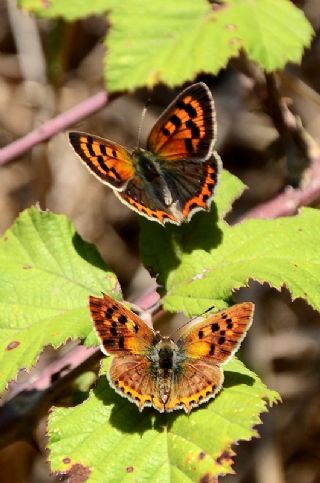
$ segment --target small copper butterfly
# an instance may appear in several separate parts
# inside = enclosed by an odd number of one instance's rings
[[[137,148],[131,152],[115,142],[82,132],[69,132],[69,139],[73,148],[90,171],[103,183],[111,187],[120,200],[132,209],[149,219],[164,224],[168,222],[178,225],[191,219],[194,213],[200,210],[209,210],[217,182],[220,160],[218,154],[213,150],[216,138],[216,125],[214,103],[211,92],[205,84],[201,82],[192,85],[180,93],[157,120],[149,135],[147,142],[147,149]]]
[[[218,313],[197,319],[188,323],[177,332],[178,336],[173,338],[163,336],[149,327],[139,316],[105,294],[102,298],[92,296],[88,299],[95,329],[101,344],[101,349],[105,354],[114,356],[109,369],[108,378],[111,386],[122,396],[127,398],[138,406],[141,412],[144,407],[151,406],[161,412],[170,412],[177,409],[184,409],[187,414],[194,408],[216,396],[222,386],[224,378],[222,366],[237,351],[251,324],[254,311],[254,304],[247,302],[235,305]]]

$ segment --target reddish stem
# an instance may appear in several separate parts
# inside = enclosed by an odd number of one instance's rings
[[[20,156],[36,145],[48,139],[72,125],[87,117],[105,106],[108,100],[108,95],[106,91],[103,90],[81,102],[77,105],[53,118],[43,124],[26,135],[8,145],[0,150],[0,165],[3,165]]]

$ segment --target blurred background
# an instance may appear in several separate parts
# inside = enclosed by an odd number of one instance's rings
[[[320,316],[302,301],[291,302],[289,294],[284,288],[281,293],[255,283],[237,293],[235,301],[252,300],[257,304],[255,322],[243,346],[242,355],[250,367],[257,372],[268,386],[280,392],[283,402],[263,417],[264,424],[258,428],[262,438],[236,446],[235,474],[221,480],[232,483],[320,483]],[[104,17],[92,17],[82,21],[67,23],[62,20],[38,20],[19,11],[14,0],[0,0],[0,149],[53,117],[103,89],[103,41],[108,25]],[[95,244],[103,257],[119,277],[125,297],[133,301],[154,287],[155,282],[141,264],[138,249],[139,230],[136,214],[120,203],[111,190],[101,184],[83,167],[68,144],[65,132],[45,143],[39,144],[23,156],[0,167],[0,230],[1,234],[12,224],[21,210],[35,204],[70,217],[83,238]],[[289,184],[295,187],[302,183],[306,165],[302,159],[297,158],[290,164],[282,148],[278,133],[266,108],[265,77],[242,58],[232,61],[217,77],[199,76],[212,90],[216,102],[218,125],[217,149],[222,158],[224,167],[241,178],[249,188],[235,204],[227,220],[233,223],[250,208],[277,195]],[[311,48],[306,52],[301,66],[289,65],[279,76],[279,90],[284,97],[291,99],[290,104],[317,145],[320,138],[320,0],[297,1],[293,2],[304,10],[316,33]],[[143,108],[147,100],[151,100],[143,125],[144,139],[159,114],[180,90],[172,91],[160,85],[151,92],[140,90],[136,93],[117,97],[98,113],[72,127],[111,139],[129,147],[135,146]],[[0,483],[42,483],[54,481],[47,464],[45,425],[44,419],[32,433],[32,442],[18,442],[0,450]],[[60,354],[49,349],[41,358],[34,374]],[[21,382],[30,379],[32,375],[21,375]]]

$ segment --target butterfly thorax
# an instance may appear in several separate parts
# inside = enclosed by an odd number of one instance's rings
[[[133,151],[132,156],[134,163],[135,168],[138,174],[147,180],[147,181],[152,182],[157,178],[161,176],[161,172],[157,156],[149,151],[145,150],[141,148],[138,148]]]
[[[164,161],[152,152],[139,148],[138,148],[133,151],[132,156],[137,177],[144,181],[144,189],[147,194],[151,195],[152,199],[157,199],[166,206],[169,207],[173,202],[172,195],[167,185],[163,170],[163,165]]]
[[[181,351],[173,340],[168,337],[161,337],[160,341],[154,346],[149,356],[152,362],[152,371],[156,377],[160,398],[164,404],[169,396],[174,379],[181,369],[181,362],[184,357]]]

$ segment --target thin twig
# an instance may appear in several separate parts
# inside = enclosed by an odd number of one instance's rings
[[[71,383],[80,375],[84,372],[94,368],[102,356],[100,349],[88,349],[82,346],[77,346],[70,351],[58,360],[53,362],[46,367],[39,377],[32,381],[19,386],[19,390],[13,397],[0,407],[0,449],[16,441],[21,440],[31,440],[33,431],[41,417],[45,415],[53,404],[58,400],[61,395],[65,395],[68,388],[72,387]]]
[[[279,90],[278,83],[278,79],[275,73],[265,73],[266,91],[267,96],[265,102],[266,108],[279,134],[279,140],[282,145],[284,154],[286,157],[288,172],[288,183],[295,187],[300,184],[301,176],[306,167],[311,164],[311,155],[308,140],[301,125],[299,117],[294,115],[289,106],[290,101],[282,96]]]
[[[288,216],[296,214],[300,207],[309,205],[313,202],[320,198],[320,156],[314,160],[305,177],[306,181],[303,187],[295,189],[289,186],[281,193],[272,199],[255,206],[255,207],[248,211],[236,221],[239,222],[244,220],[254,218],[272,219],[282,216]]]
[[[0,150],[0,165],[3,165],[20,156],[40,142],[47,140],[51,137],[92,114],[105,106],[108,100],[108,95],[106,91],[102,90],[70,109],[62,113],[46,122],[41,126],[32,131],[25,136],[8,145]]]

